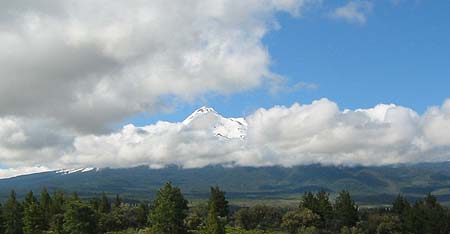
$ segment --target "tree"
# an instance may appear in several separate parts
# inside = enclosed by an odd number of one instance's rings
[[[189,208],[189,213],[185,220],[185,223],[189,231],[192,232],[199,231],[204,225],[204,223],[208,215],[209,211],[208,203],[201,203]]]
[[[147,215],[149,212],[149,210],[147,204],[141,202],[139,206],[135,208],[136,218],[137,223],[139,228],[143,228],[147,223]]]
[[[45,228],[44,221],[43,213],[41,209],[41,208],[37,202],[32,201],[31,203],[27,204],[27,206],[24,206],[23,228],[23,233],[26,234],[39,234],[43,232]]]
[[[4,233],[4,224],[3,209],[2,205],[0,202],[0,233]]]
[[[437,201],[436,197],[435,197],[430,194],[422,201],[419,201],[414,204],[414,206],[407,210],[407,211],[403,218],[404,222],[404,227],[409,233],[418,234],[428,233],[439,234],[450,233],[450,228],[448,220],[450,218],[447,210],[442,207]]]
[[[300,206],[300,208],[306,208],[310,210],[320,216],[320,220],[319,225],[320,227],[325,228],[329,222],[330,222],[333,217],[333,208],[331,203],[329,199],[329,193],[328,193],[323,190],[319,191],[315,196],[313,193],[309,192],[304,194],[301,201]]]
[[[392,212],[397,214],[399,215],[403,214],[406,210],[410,208],[410,205],[406,198],[399,194],[394,201],[392,207]]]
[[[171,183],[166,183],[164,187],[159,190],[153,203],[151,209],[149,216],[150,223],[154,232],[160,234],[183,234],[187,232],[184,223],[184,219],[186,218],[188,209],[187,202],[184,198],[179,188],[171,186]]]
[[[30,205],[34,203],[37,203],[37,199],[34,196],[33,192],[31,191],[29,191],[26,196],[25,199],[24,204],[24,208],[25,208]]]
[[[21,234],[22,232],[22,207],[20,203],[16,200],[16,194],[14,190],[10,192],[10,195],[8,200],[5,204],[3,209],[4,229],[4,234]]]
[[[208,215],[206,221],[204,232],[206,234],[225,234],[225,230],[223,225],[219,217],[219,213],[217,209],[216,210],[216,205],[214,201],[212,201],[214,198],[212,192],[211,194],[211,200],[209,206],[209,210]]]
[[[298,208],[300,209],[294,211],[290,211],[285,214],[282,219],[282,227],[291,234],[295,234],[299,233],[300,229],[302,228],[314,226],[320,219],[320,216],[316,214],[310,210],[306,208]]]
[[[229,214],[229,206],[228,202],[225,197],[225,192],[220,190],[221,189],[217,186],[213,187],[211,187],[210,192],[211,190],[211,195],[210,202],[214,202],[215,204],[215,206],[219,216],[222,217],[227,217]]]
[[[42,216],[43,220],[44,230],[48,230],[48,228],[49,228],[52,216],[52,201],[51,197],[48,192],[46,188],[43,188],[42,192],[41,192],[39,205],[42,212]]]
[[[122,204],[122,201],[119,195],[120,194],[116,194],[115,200],[114,200],[113,204],[113,208],[117,208],[121,206],[120,205]]]
[[[265,230],[272,229],[280,227],[282,219],[283,214],[280,209],[275,208],[264,205],[255,205],[250,208],[246,209],[241,209],[235,213],[234,217],[237,224],[241,227],[247,230],[254,229]]]
[[[51,201],[51,211],[52,215],[61,214],[65,213],[63,207],[64,209],[65,200],[64,193],[61,191],[55,191],[53,195],[53,199]]]
[[[335,201],[335,216],[338,223],[341,227],[346,226],[351,227],[355,225],[358,221],[359,220],[358,213],[358,207],[347,191],[341,191]]]
[[[396,219],[398,220],[388,220],[383,222],[378,225],[376,232],[376,234],[401,234],[402,232],[401,223],[400,225],[400,220]]]
[[[104,213],[109,213],[111,210],[111,205],[108,198],[104,192],[103,191],[100,201],[99,208],[99,212]]]
[[[96,234],[98,228],[97,223],[98,225],[98,219],[94,210],[89,206],[80,201],[76,200],[71,200],[66,206],[66,210],[64,213],[64,217],[63,230],[65,234]]]
[[[64,193],[60,191],[55,191],[53,197],[51,201],[51,215],[52,213],[50,220],[50,229],[53,233],[58,234],[59,234],[63,233],[64,213],[64,208],[65,202]]]
[[[100,201],[100,199],[96,196],[92,197],[89,201],[90,206],[91,206],[94,211],[99,211]]]

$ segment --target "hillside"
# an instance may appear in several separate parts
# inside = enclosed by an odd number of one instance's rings
[[[28,189],[37,192],[44,186],[50,190],[61,189],[68,191],[77,191],[83,196],[90,196],[104,192],[112,194],[121,194],[124,198],[132,200],[149,200],[166,181],[170,181],[177,186],[181,187],[186,196],[192,199],[202,199],[207,197],[209,190],[209,186],[218,185],[224,189],[231,200],[293,200],[306,191],[315,191],[323,189],[332,193],[345,189],[349,190],[360,204],[385,204],[390,202],[395,195],[402,193],[413,199],[422,197],[428,193],[434,193],[439,200],[446,203],[450,203],[450,163],[446,163],[436,163],[374,167],[343,167],[312,165],[288,168],[278,167],[233,167],[211,166],[195,169],[182,169],[174,166],[161,169],[150,169],[144,166],[124,169],[90,169],[67,171],[57,171],[41,173],[0,180],[0,196],[3,200],[11,189],[15,189],[21,197]]]

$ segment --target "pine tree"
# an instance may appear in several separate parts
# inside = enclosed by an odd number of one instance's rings
[[[99,208],[99,212],[102,213],[109,213],[111,210],[111,205],[108,198],[104,192],[103,191],[100,201]]]
[[[137,208],[136,206],[136,219],[138,226],[138,227],[142,228],[143,227],[147,224],[147,215],[149,211],[148,207],[145,203],[141,203]]]
[[[39,203],[41,211],[42,211],[43,225],[44,230],[48,230],[50,226],[50,221],[52,217],[52,201],[51,197],[48,192],[46,188],[43,188],[43,189],[40,196],[40,201]]]
[[[4,223],[4,234],[21,234],[22,232],[22,209],[21,205],[16,199],[16,194],[14,190],[10,192],[10,196],[7,202],[5,203],[3,211]]]
[[[4,233],[4,224],[3,209],[2,205],[0,202],[0,233]]]
[[[62,191],[55,191],[53,195],[53,198],[51,202],[51,211],[52,215],[61,214],[65,213],[64,212],[63,208],[65,203],[65,199],[64,194]]]
[[[92,208],[96,211],[98,211],[100,206],[100,199],[96,196],[94,196],[94,197],[90,199],[89,203]]]
[[[336,219],[338,220],[340,227],[345,226],[351,227],[355,225],[358,221],[359,217],[358,216],[358,207],[347,191],[342,191],[336,199],[335,204],[335,211]]]
[[[72,200],[66,205],[66,209],[64,213],[64,217],[63,230],[65,234],[96,234],[98,230],[98,218],[94,210],[89,206],[80,201],[76,200]]]
[[[113,204],[113,208],[119,208],[122,203],[122,201],[119,195],[120,194],[116,194],[115,200],[114,200]]]
[[[217,209],[216,210],[216,205],[214,201],[213,202],[214,196],[212,191],[211,195],[211,199],[209,203],[209,210],[205,226],[203,233],[206,234],[225,234],[225,230],[223,225],[219,217],[219,213]]]
[[[410,208],[410,205],[406,198],[399,194],[394,201],[392,207],[392,212],[393,212],[399,215],[403,214],[406,210]]]
[[[333,218],[333,207],[329,199],[329,194],[326,192],[322,190],[323,191],[319,191],[315,196],[313,193],[309,192],[304,194],[303,196],[299,207],[308,209],[320,216],[320,220],[319,225],[320,227],[325,228]]]
[[[43,232],[44,230],[44,220],[43,213],[41,209],[41,208],[37,202],[33,201],[25,206],[24,207],[23,228],[23,233],[26,234],[39,234]]]
[[[222,217],[227,217],[229,214],[229,207],[228,202],[225,197],[225,192],[221,191],[219,187],[217,186],[213,187],[212,186],[210,190],[211,192],[211,197],[210,202],[214,202],[215,204],[215,206],[219,216]]]
[[[24,208],[28,208],[26,207],[32,204],[37,202],[37,200],[34,196],[34,195],[32,191],[29,191],[26,196],[25,199],[23,206],[24,204]]]
[[[311,210],[315,213],[319,215],[321,220],[320,225],[321,227],[325,227],[325,226],[333,217],[333,208],[331,203],[329,199],[329,194],[326,192],[322,190],[316,194],[316,199],[317,205],[316,210]]]
[[[64,208],[65,202],[64,193],[60,191],[55,191],[53,195],[53,199],[51,201],[51,213],[52,215],[50,221],[50,229],[53,233],[58,234],[62,234],[63,232],[64,212]]]
[[[313,193],[309,192],[308,192],[304,194],[301,200],[299,208],[305,208],[310,210],[314,212],[316,210],[318,210],[318,201],[316,197],[315,197]]]
[[[179,188],[173,187],[170,183],[166,183],[166,185],[158,191],[157,195],[152,205],[150,214],[149,215],[149,219],[154,233],[163,234],[183,234],[188,233],[184,224],[184,219],[186,218],[188,209],[187,202],[184,198]]]

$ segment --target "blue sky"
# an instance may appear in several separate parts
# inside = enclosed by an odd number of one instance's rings
[[[153,123],[158,120],[179,121],[183,119],[199,106],[205,105],[213,107],[225,116],[245,116],[260,107],[270,108],[275,105],[291,105],[296,102],[307,103],[325,97],[339,104],[342,109],[368,108],[381,103],[392,103],[409,107],[422,114],[430,106],[439,105],[450,96],[450,1],[374,1],[372,10],[367,13],[367,20],[363,24],[331,18],[330,13],[334,8],[344,5],[346,1],[324,2],[320,7],[312,7],[297,18],[285,13],[277,14],[277,20],[282,28],[269,32],[262,41],[270,53],[272,61],[271,71],[287,78],[287,86],[302,82],[318,85],[313,89],[303,89],[275,94],[270,94],[265,86],[240,93],[225,96],[216,94],[197,99],[192,102],[178,105],[175,111],[153,115],[138,115],[125,121],[138,125]]]

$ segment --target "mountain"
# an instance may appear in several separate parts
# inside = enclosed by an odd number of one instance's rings
[[[203,199],[208,197],[209,186],[218,185],[224,189],[231,200],[283,200],[296,202],[303,192],[310,191],[325,190],[333,194],[343,189],[348,189],[360,204],[387,204],[399,193],[403,193],[413,200],[420,198],[429,193],[435,194],[439,200],[445,203],[450,203],[450,162],[445,163],[432,163],[412,165],[403,165],[376,167],[345,167],[312,165],[287,168],[281,167],[233,167],[211,166],[193,169],[184,169],[174,166],[158,169],[150,169],[144,166],[132,168],[114,169],[107,168],[101,169],[88,168],[68,171],[58,171],[39,173],[0,180],[0,198],[5,199],[12,188],[22,196],[30,190],[37,192],[44,186],[50,190],[61,189],[68,191],[77,191],[83,196],[88,197],[105,191],[110,194],[120,194],[127,200],[149,200],[165,182],[170,181],[179,186],[189,199]]]
[[[245,139],[247,130],[247,122],[242,118],[225,118],[218,113],[212,108],[210,108],[203,106],[195,111],[182,122],[185,126],[187,128],[195,129],[210,130],[212,134],[219,137],[229,139],[234,139],[236,138]]]

